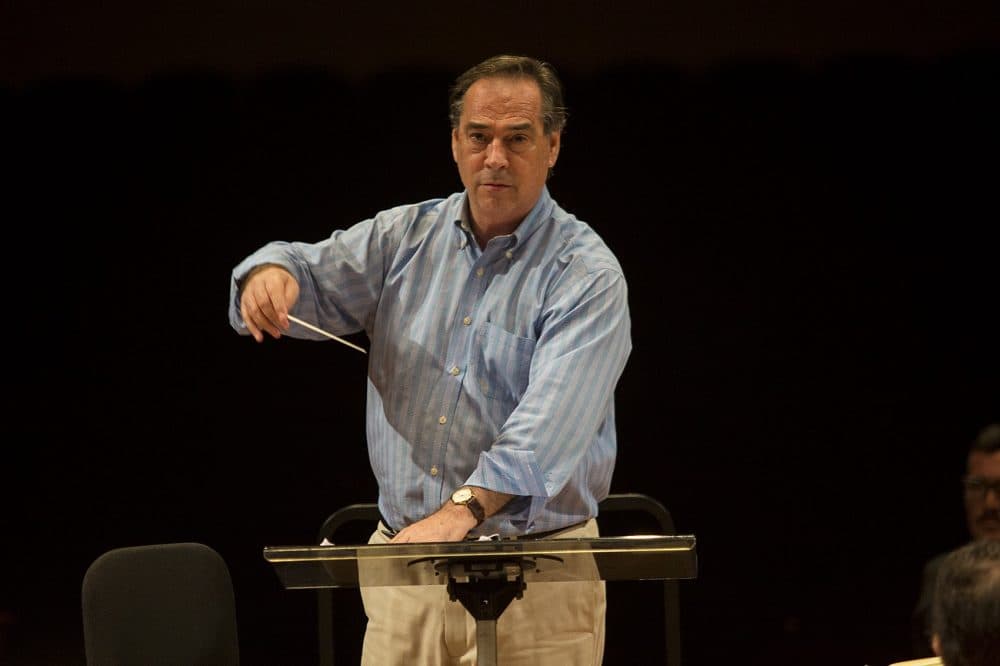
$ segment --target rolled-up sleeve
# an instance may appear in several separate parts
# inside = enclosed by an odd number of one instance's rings
[[[242,334],[248,333],[239,310],[239,291],[243,280],[254,267],[264,264],[276,264],[288,270],[299,283],[299,299],[291,311],[297,316],[337,335],[347,335],[364,330],[371,334],[371,326],[384,279],[386,257],[391,256],[398,231],[394,234],[395,219],[389,211],[375,218],[363,221],[347,229],[334,231],[330,237],[316,243],[274,241],[264,246],[239,263],[232,271],[230,290],[229,319],[233,328]],[[324,336],[299,326],[293,326],[288,335],[305,339],[325,340]]]

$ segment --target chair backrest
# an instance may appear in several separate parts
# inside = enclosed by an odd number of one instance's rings
[[[93,561],[86,571],[82,586],[82,604],[86,661],[89,666],[147,666],[151,664],[185,666],[238,666],[239,660],[235,599],[229,569],[220,555],[210,547],[197,543],[170,543],[118,548],[106,552]]]
[[[635,493],[610,494],[599,506],[602,534],[613,536],[641,532],[669,535],[677,534],[670,512],[657,500],[647,495]],[[360,503],[346,506],[336,511],[325,520],[318,534],[317,542],[328,541],[339,544],[365,543],[381,517],[376,503]],[[334,629],[340,628],[352,633],[363,633],[364,623],[357,610],[358,601],[350,603],[353,613],[341,612],[340,604],[335,604],[334,589],[320,589],[317,596],[319,655],[320,666],[333,666],[335,662]],[[680,612],[678,583],[674,581],[663,581],[663,604],[665,665],[680,666]],[[359,652],[346,655],[346,663],[357,663],[361,657]]]
[[[333,666],[335,662],[335,649],[334,630],[339,628],[352,635],[360,635],[364,628],[364,613],[358,607],[361,601],[357,597],[357,591],[318,589],[317,595],[319,666]],[[324,539],[337,544],[366,543],[381,517],[376,503],[359,503],[349,505],[337,510],[325,520],[319,531],[317,542],[322,543]],[[344,663],[360,663],[360,641],[351,646],[352,654],[344,655]],[[354,612],[344,612],[342,605],[335,602],[351,592],[355,595],[355,601],[349,605]]]
[[[651,496],[639,493],[612,493],[599,504],[600,529],[602,536],[623,536],[642,533],[668,535],[675,535],[676,531],[672,515],[663,504]],[[636,614],[633,609],[644,600],[641,598],[653,591],[647,581],[621,581],[608,584],[608,624],[605,656],[609,664],[618,662],[615,651],[618,646],[624,646],[626,651],[636,652],[637,646],[633,643],[637,634],[657,635],[662,630],[650,625],[647,633],[636,623],[654,620],[652,614]],[[662,581],[663,619],[663,663],[669,666],[681,666],[681,639],[679,585],[677,581]],[[615,604],[613,596],[616,590],[627,590],[631,602],[627,605]],[[616,641],[614,633],[618,627],[627,627],[628,635],[633,638],[632,645],[627,641]],[[621,655],[621,662],[630,659],[632,655]]]

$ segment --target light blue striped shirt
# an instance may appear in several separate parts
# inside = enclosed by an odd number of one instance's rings
[[[531,212],[513,234],[492,238],[481,251],[469,228],[465,193],[387,210],[317,243],[271,242],[247,258],[232,271],[229,321],[239,333],[248,334],[239,313],[238,284],[253,267],[265,262],[284,265],[300,283],[300,298],[290,313],[340,336],[365,330],[370,341],[367,390],[366,428],[370,461],[379,487],[379,509],[397,530],[435,512],[458,486],[472,485],[518,496],[472,533],[509,536],[555,529],[597,516],[597,503],[608,494],[616,457],[614,391],[631,350],[627,287],[619,262],[594,230],[559,207],[545,188]],[[293,323],[288,335],[319,340],[327,339]]]

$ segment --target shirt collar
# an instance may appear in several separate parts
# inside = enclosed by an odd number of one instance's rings
[[[510,234],[511,242],[508,249],[513,249],[522,244],[541,227],[545,220],[549,219],[554,202],[546,186],[543,186],[541,193],[533,208],[515,230]],[[464,191],[456,201],[455,207],[452,211],[451,216],[457,228],[465,233],[470,243],[474,241],[468,207],[468,192]]]

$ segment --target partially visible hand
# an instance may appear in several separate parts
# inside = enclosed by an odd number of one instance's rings
[[[240,300],[240,311],[248,330],[257,342],[262,342],[264,331],[276,339],[289,328],[288,311],[297,301],[299,294],[299,285],[292,275],[280,266],[269,264],[253,269],[242,285]]]
[[[462,540],[476,524],[476,520],[467,507],[448,502],[435,513],[400,530],[389,543],[409,543],[450,542]]]

